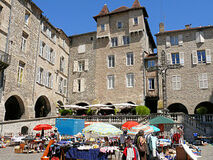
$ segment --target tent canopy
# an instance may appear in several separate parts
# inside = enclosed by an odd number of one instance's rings
[[[154,118],[150,120],[149,119],[149,123],[152,125],[159,124],[173,124],[174,122],[172,119],[161,116],[159,116]]]

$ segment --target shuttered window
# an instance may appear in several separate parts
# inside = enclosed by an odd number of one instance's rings
[[[198,75],[199,84],[199,88],[204,89],[208,88],[208,77],[207,73],[202,73]]]
[[[134,65],[134,57],[133,53],[127,53],[126,58],[126,62],[127,66],[131,66]]]
[[[126,75],[126,86],[129,87],[134,87],[134,74],[132,73],[130,73]]]
[[[177,75],[173,75],[175,76],[172,76],[172,89],[175,90],[180,90],[181,88],[181,77]]]
[[[196,32],[196,43],[204,43],[205,39],[204,38],[204,34],[201,30],[200,32]]]
[[[107,78],[107,88],[110,89],[114,89],[114,82],[115,78],[114,80],[114,75],[108,75]]]

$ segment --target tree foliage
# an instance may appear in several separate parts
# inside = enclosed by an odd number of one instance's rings
[[[148,107],[144,106],[137,106],[136,109],[136,114],[139,115],[149,115],[150,113],[150,109]]]
[[[196,113],[199,114],[207,114],[208,110],[207,108],[202,106],[203,107],[201,107],[197,109],[196,108]]]
[[[68,115],[72,115],[73,113],[74,112],[70,109],[71,110],[65,109],[60,109],[59,112],[62,116]]]

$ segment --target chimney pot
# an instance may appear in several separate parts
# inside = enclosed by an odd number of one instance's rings
[[[187,24],[186,26],[185,24],[185,29],[190,29],[191,28],[191,24]]]
[[[162,21],[159,25],[159,28],[160,32],[164,32],[165,31],[164,28],[164,23]]]

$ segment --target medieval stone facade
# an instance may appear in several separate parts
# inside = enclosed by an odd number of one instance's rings
[[[167,69],[167,77],[166,81],[167,85],[167,95],[168,109],[172,112],[183,112],[192,114],[196,113],[196,109],[203,106],[207,108],[209,113],[213,113],[213,89],[213,82],[212,75],[213,77],[212,62],[213,50],[212,46],[213,42],[213,27],[211,26],[191,28],[188,24],[185,29],[170,31],[164,31],[164,28],[161,27],[160,32],[156,34],[157,40],[159,60],[160,61],[162,51],[165,51],[168,65],[172,65],[179,64],[183,66],[179,69]],[[160,93],[162,93],[162,79],[159,75]],[[160,99],[162,99],[162,94],[160,94]]]

